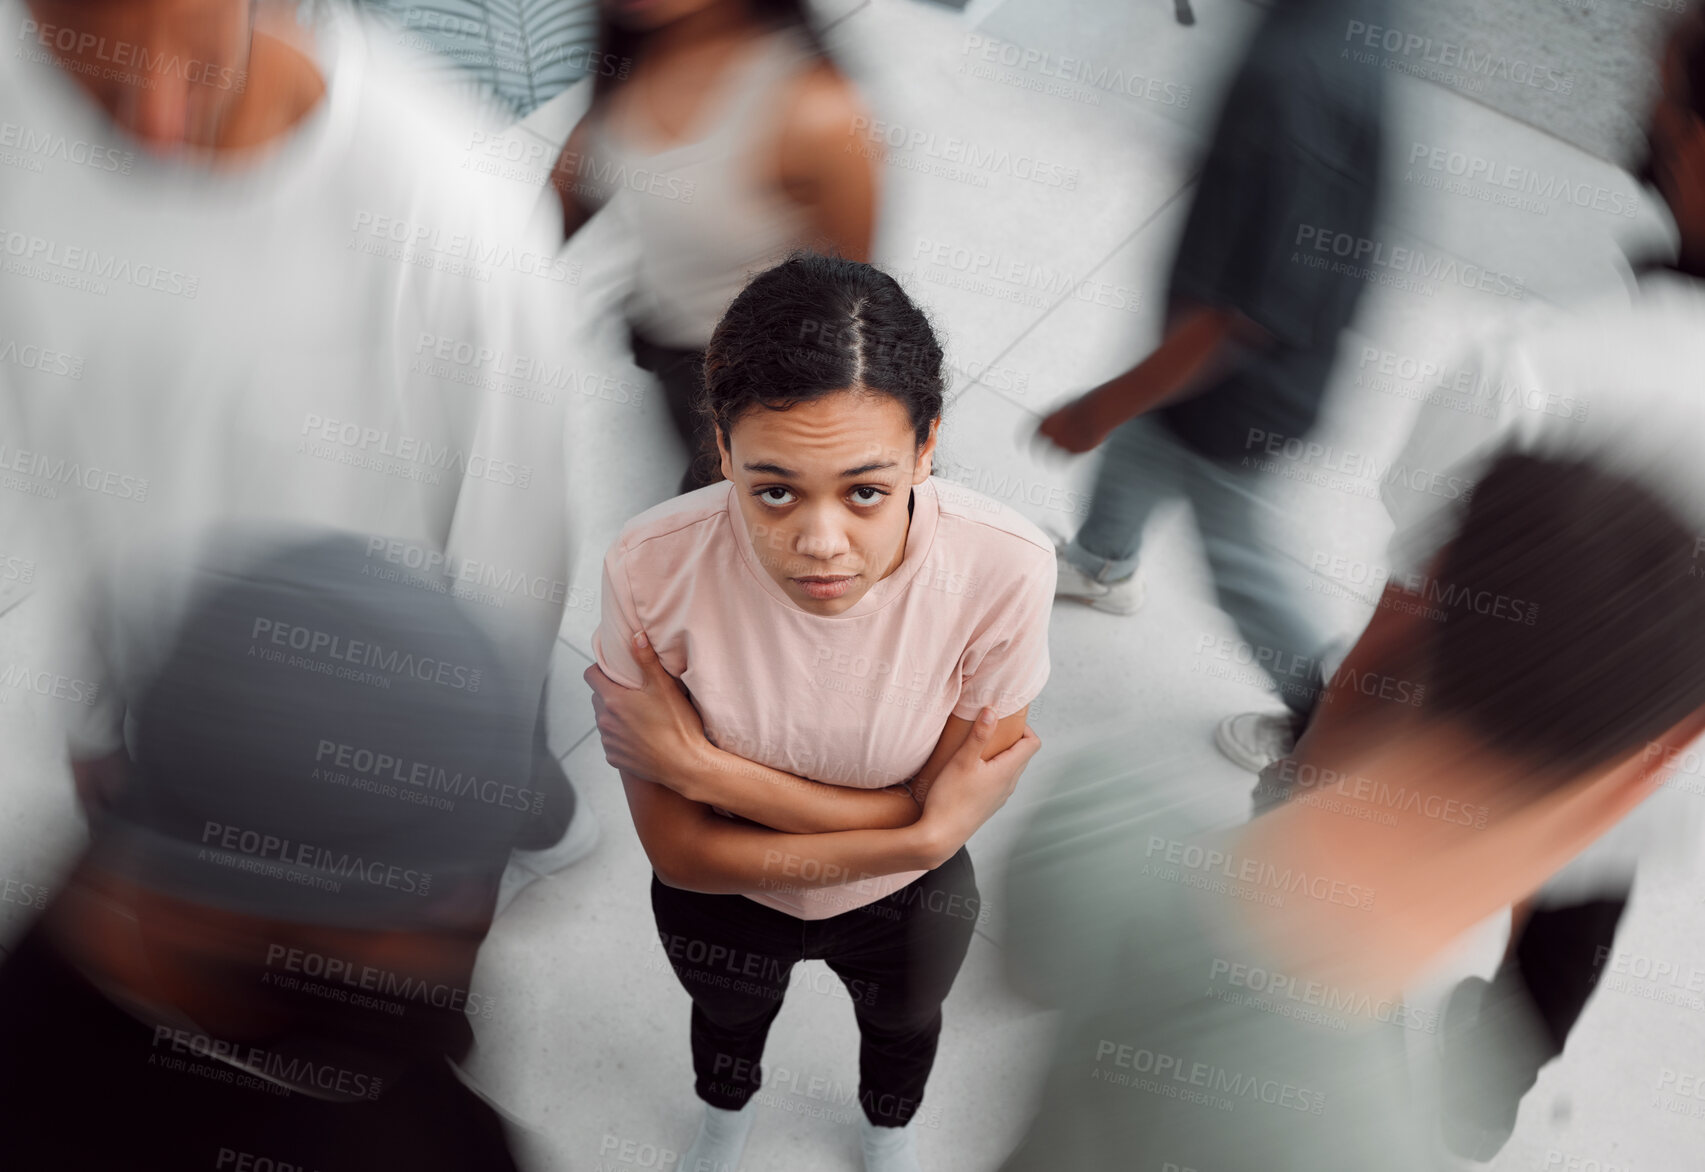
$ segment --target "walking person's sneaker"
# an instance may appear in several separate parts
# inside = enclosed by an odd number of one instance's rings
[[[1290,714],[1246,713],[1229,717],[1222,721],[1215,731],[1215,744],[1224,756],[1245,770],[1257,774],[1290,754],[1294,748],[1297,737],[1294,719]]]
[[[552,846],[535,850],[512,850],[509,861],[501,878],[494,918],[502,913],[523,889],[535,881],[557,873],[580,861],[595,849],[601,836],[598,820],[583,796],[577,795],[573,816],[561,839]]]
[[[865,1172],[922,1172],[915,1150],[915,1132],[911,1122],[902,1127],[877,1126],[860,1114],[862,1148]]]
[[[694,1142],[680,1158],[676,1166],[676,1172],[737,1172],[756,1112],[756,1099],[752,1098],[738,1112],[705,1104],[705,1114]]]
[[[1086,573],[1069,560],[1062,549],[1057,549],[1057,581],[1055,597],[1082,601],[1096,609],[1115,614],[1128,615],[1140,609],[1144,600],[1144,589],[1140,575],[1135,573],[1123,579],[1111,582],[1102,582]]]

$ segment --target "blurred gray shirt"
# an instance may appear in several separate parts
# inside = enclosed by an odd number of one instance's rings
[[[1056,783],[1017,842],[1009,876],[1008,977],[1027,995],[1061,1011],[1038,1115],[1004,1172],[1139,1169],[1149,1172],[1401,1172],[1424,1168],[1431,1141],[1411,1108],[1404,1031],[1437,1031],[1433,1014],[1293,976],[1267,958],[1243,922],[1242,908],[1312,897],[1371,903],[1371,895],[1325,876],[1272,868],[1211,837],[1222,825],[1188,760],[1134,766],[1150,754],[1142,742],[1129,736],[1075,753],[1056,765]]]

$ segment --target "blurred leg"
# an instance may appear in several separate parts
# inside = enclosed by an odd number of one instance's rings
[[[1066,551],[1066,559],[1091,578],[1104,583],[1128,578],[1136,571],[1144,526],[1157,505],[1179,494],[1178,467],[1181,450],[1153,420],[1139,416],[1116,429],[1103,447],[1089,515]]]

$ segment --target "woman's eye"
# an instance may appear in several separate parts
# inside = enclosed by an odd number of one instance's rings
[[[852,491],[852,497],[855,503],[866,506],[870,506],[880,503],[881,499],[888,495],[885,490],[869,486],[860,486]]]
[[[758,491],[755,495],[765,504],[779,506],[792,503],[793,495],[790,490],[780,487],[773,486]]]

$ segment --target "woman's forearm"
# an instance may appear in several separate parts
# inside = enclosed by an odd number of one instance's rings
[[[724,817],[666,787],[625,773],[621,774],[641,841],[659,877],[670,886],[713,894],[752,894],[783,889],[836,886],[889,874],[939,867],[969,836],[944,829],[941,818],[886,830],[863,829],[814,834],[791,834]]]
[[[719,807],[773,830],[796,834],[817,834],[843,831],[896,829],[912,825],[921,814],[920,804],[902,788],[866,789],[822,783],[760,764],[709,745],[694,766],[683,790],[691,800]]]

